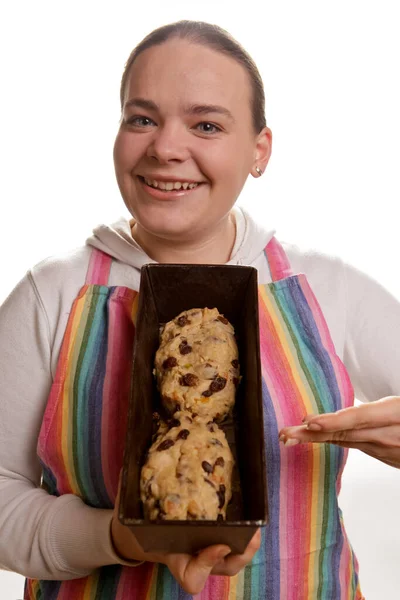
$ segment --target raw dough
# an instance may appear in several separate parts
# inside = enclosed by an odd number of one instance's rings
[[[215,423],[192,415],[186,412],[177,412],[169,422],[161,422],[155,439],[149,451],[141,473],[140,489],[146,517],[152,520],[157,519],[207,519],[212,520],[225,519],[227,505],[231,497],[231,483],[234,460],[224,433]]]
[[[186,310],[166,324],[160,335],[160,345],[155,358],[155,373],[163,404],[169,413],[173,414],[179,409],[206,417],[210,420],[215,418],[222,420],[229,412],[234,405],[236,388],[240,381],[238,355],[238,350],[232,325],[216,308],[211,308]]]

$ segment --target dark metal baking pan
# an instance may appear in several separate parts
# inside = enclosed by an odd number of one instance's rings
[[[266,470],[265,465],[259,336],[257,272],[253,267],[222,265],[186,265],[151,264],[142,266],[134,352],[132,383],[128,415],[128,427],[123,469],[119,515],[120,521],[131,529],[145,551],[187,552],[192,553],[212,544],[227,544],[234,553],[242,553],[258,527],[266,525],[268,516]],[[153,411],[160,411],[160,400],[153,375],[154,359],[159,343],[159,327],[185,310],[205,307],[218,309],[234,326],[238,344],[242,380],[238,387],[233,418],[220,425],[225,432],[236,461],[233,479],[233,494],[225,521],[185,520],[163,520],[151,521],[144,518],[140,495],[140,471],[152,439],[153,427]]]

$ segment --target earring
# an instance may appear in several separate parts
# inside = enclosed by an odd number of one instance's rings
[[[260,177],[263,173],[261,170],[258,166],[255,166],[255,170]]]

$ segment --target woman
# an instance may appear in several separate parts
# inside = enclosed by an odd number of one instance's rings
[[[248,176],[260,177],[268,164],[272,135],[265,122],[263,85],[253,61],[229,35],[217,27],[197,22],[179,22],[152,32],[130,55],[121,84],[122,118],[113,153],[119,189],[133,219],[97,228],[82,249],[44,261],[32,269],[9,296],[0,311],[2,413],[0,435],[0,480],[1,566],[26,574],[25,599],[192,598],[213,598],[323,599],[362,598],[356,561],[345,532],[336,500],[347,451],[340,446],[357,447],[386,462],[399,467],[398,431],[400,398],[392,395],[400,390],[396,333],[400,324],[400,305],[377,283],[338,260],[280,243],[234,204]],[[219,545],[205,549],[198,556],[146,554],[116,516],[119,471],[122,463],[132,347],[141,266],[151,261],[181,263],[222,263],[254,265],[258,270],[260,287],[260,329],[269,490],[270,525],[253,539],[242,556],[232,556],[228,547]],[[353,385],[359,398],[379,402],[353,409]]]

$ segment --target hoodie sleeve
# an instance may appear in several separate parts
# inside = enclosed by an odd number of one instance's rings
[[[344,363],[347,368],[355,390],[355,396],[360,400],[366,402],[374,401],[389,395],[400,395],[400,302],[375,280],[347,263],[344,268],[347,296],[346,327],[344,353]]]
[[[36,452],[36,446],[45,407],[52,380],[50,367],[51,351],[50,329],[45,310],[31,274],[29,272],[0,307],[0,528],[0,568],[11,570],[32,578],[61,580],[82,577],[101,566],[114,563],[131,564],[120,561],[113,549],[109,533],[112,511],[92,508],[84,504],[78,496],[70,495],[55,497],[40,489],[41,469]]]

